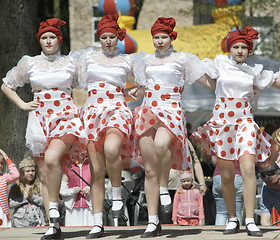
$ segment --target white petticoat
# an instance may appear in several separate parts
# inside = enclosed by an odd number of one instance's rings
[[[86,144],[86,140],[84,136],[83,127],[80,119],[79,118],[79,111],[76,107],[71,97],[71,89],[64,90],[52,89],[34,92],[34,100],[38,100],[40,102],[40,106],[35,110],[29,112],[26,134],[26,146],[32,150],[34,156],[39,157],[43,157],[48,145],[52,139],[71,134],[77,137],[77,139],[72,148],[77,152],[85,149]]]

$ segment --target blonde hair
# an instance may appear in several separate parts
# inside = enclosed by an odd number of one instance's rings
[[[26,157],[28,158],[24,158],[19,164],[19,169],[21,169],[25,167],[36,167],[36,165],[31,157]]]
[[[20,175],[18,180],[16,182],[12,187],[9,193],[15,197],[19,197],[24,195],[25,190],[26,186],[24,174],[25,170],[25,167],[34,167],[35,169],[35,177],[31,184],[32,186],[32,193],[35,194],[40,194],[41,188],[41,184],[39,178],[37,169],[36,165],[31,157],[28,157],[24,159],[19,163],[19,171]]]

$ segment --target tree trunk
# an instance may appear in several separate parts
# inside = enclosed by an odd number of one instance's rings
[[[7,72],[15,66],[22,56],[26,55],[33,56],[40,53],[40,47],[36,39],[36,35],[40,21],[39,14],[39,0],[0,0],[0,62],[0,77],[4,78]],[[28,113],[21,110],[15,105],[0,91],[0,148],[2,149],[17,163],[22,160],[27,149],[25,146],[25,136]],[[29,101],[32,99],[32,95],[30,85],[26,85],[23,87],[18,89],[19,96],[23,98],[24,101]]]

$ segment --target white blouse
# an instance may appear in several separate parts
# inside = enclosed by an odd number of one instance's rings
[[[87,58],[86,75],[86,84],[88,89],[91,89],[91,85],[93,85],[97,82],[109,83],[115,86],[119,86],[121,88],[126,88],[126,81],[131,73],[131,61],[129,55],[118,54],[117,56],[111,58],[105,57],[101,51],[89,51],[86,57]]]
[[[164,57],[162,58],[156,57],[155,52],[149,55],[142,52],[140,53],[132,54],[133,62],[135,62],[134,58],[138,59],[138,64],[133,64],[135,75],[135,80],[138,85],[152,85],[157,84],[182,86],[186,83],[191,84],[193,83],[205,73],[203,66],[200,59],[196,56],[190,53],[185,53],[177,51],[173,51],[170,56]],[[139,72],[143,72],[145,74],[140,74]],[[145,58],[144,61],[141,59]]]
[[[15,90],[19,87],[23,87],[26,83],[30,83],[33,91],[46,90],[53,88],[57,88],[61,90],[77,87],[78,83],[78,73],[76,70],[77,68],[73,60],[67,56],[61,56],[60,53],[53,55],[49,56],[45,56],[42,51],[41,55],[33,57],[27,56],[23,56],[16,66],[9,71],[3,81],[7,86]]]
[[[100,50],[96,50],[92,48],[87,48],[89,49],[75,50],[70,52],[70,56],[79,61],[80,66],[79,83],[80,87],[86,90],[90,90],[93,86],[100,82],[104,83],[108,83],[114,86],[117,86],[122,88],[126,88],[126,81],[128,80],[134,84],[134,80],[127,77],[134,75],[132,73],[132,64],[131,60],[130,55],[123,54],[119,54],[117,48],[113,53],[112,57],[105,56]]]
[[[213,79],[217,79],[216,90],[216,97],[222,97],[245,98],[249,97],[253,98],[259,94],[260,90],[271,87],[274,81],[274,73],[271,71],[263,70],[263,65],[257,64],[250,65],[246,63],[236,63],[232,58],[230,54],[229,56],[220,54],[213,61],[209,59],[204,59],[203,61],[205,65],[207,75]]]

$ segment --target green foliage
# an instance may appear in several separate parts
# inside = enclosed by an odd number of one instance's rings
[[[245,6],[246,5],[250,5],[253,8],[264,11],[271,10],[273,8],[278,8],[279,4],[279,0],[246,0],[248,1],[244,1]]]

